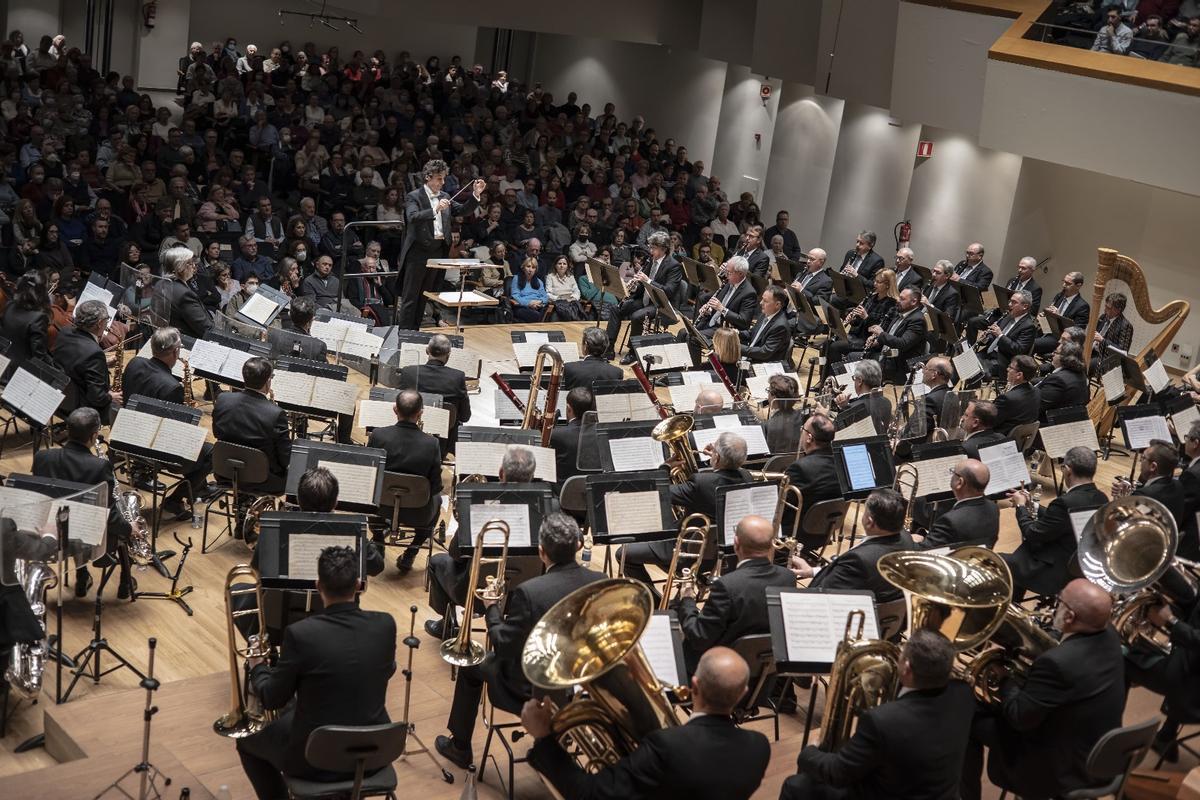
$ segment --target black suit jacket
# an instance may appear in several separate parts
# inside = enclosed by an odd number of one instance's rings
[[[911,287],[920,288],[923,282],[921,274],[914,269],[910,268],[902,277],[897,270],[897,293],[906,288]]]
[[[795,576],[789,569],[772,563],[768,558],[751,558],[731,572],[723,574],[711,584],[710,592],[703,608],[698,608],[693,597],[682,598],[677,605],[677,612],[684,635],[690,670],[705,651],[716,646],[730,646],[741,636],[769,633],[766,597],[766,588],[770,586],[795,588]]]
[[[97,456],[84,445],[68,440],[61,448],[42,449],[34,454],[31,473],[36,476],[77,482],[92,485],[103,483],[107,484],[109,503],[107,524],[109,537],[108,550],[114,550],[118,537],[126,537],[130,531],[130,527],[111,500],[116,483],[111,460]]]
[[[1179,556],[1193,560],[1200,560],[1200,532],[1197,525],[1197,514],[1200,510],[1200,460],[1193,460],[1185,469],[1181,470],[1178,480],[1183,488],[1186,500],[1185,515],[1185,525],[1180,534],[1179,544],[1176,551]]]
[[[748,800],[760,784],[770,757],[769,743],[762,733],[739,728],[729,717],[705,715],[690,719],[685,725],[654,731],[644,738],[634,752],[614,765],[589,776],[551,737],[539,739],[529,754],[530,763],[555,786],[562,796],[574,800]]]
[[[685,275],[682,264],[669,254],[663,258],[654,274],[651,284],[662,291],[668,299],[674,304],[678,302],[678,294],[684,283]],[[644,305],[654,305],[644,286],[640,289]],[[652,262],[646,265],[646,273],[648,277],[654,268]]]
[[[33,358],[38,358],[48,362],[50,358],[48,334],[48,316],[44,311],[38,310],[31,311],[19,308],[11,299],[0,318],[0,334],[11,342],[11,348],[8,354],[12,365],[9,372]]]
[[[425,186],[423,185],[405,195],[405,208],[406,232],[399,260],[400,266],[405,264],[408,253],[415,243],[427,251],[439,244],[448,249],[451,236],[452,217],[470,214],[478,205],[478,200],[470,193],[464,202],[453,201],[449,194],[443,191],[437,194],[438,199],[451,200],[450,207],[441,213],[444,238],[441,242],[434,239],[434,217],[436,212],[430,202]]]
[[[993,271],[982,261],[977,264],[965,280],[961,277],[968,269],[965,260],[957,263],[954,271],[956,275],[960,275],[960,280],[974,286],[982,292],[987,290],[991,287],[993,280]]]
[[[1065,298],[1061,291],[1055,295],[1050,304],[1060,311],[1060,315],[1071,321],[1073,325],[1086,329],[1090,314],[1090,304],[1083,298],[1082,294],[1077,294],[1073,300],[1065,315],[1061,313],[1061,304]]]
[[[416,389],[422,392],[441,394],[444,406],[453,406],[456,410],[456,422],[460,425],[469,421],[471,416],[471,405],[467,392],[465,375],[462,371],[430,359],[426,364],[402,367],[398,381],[398,389]],[[456,439],[456,429],[451,429],[451,438]]]
[[[862,261],[858,268],[858,275],[864,286],[868,297],[873,293],[873,282],[875,274],[885,266],[883,258],[872,249],[863,256]],[[852,248],[846,252],[840,270],[852,264],[858,252]]]
[[[1036,315],[1041,309],[1042,288],[1037,283],[1035,279],[1031,277],[1023,289],[1031,294],[1032,304],[1030,308],[1030,315]],[[1006,288],[1012,290],[1016,290],[1019,280],[1015,276],[1006,284]]]
[[[742,344],[741,352],[743,357],[754,363],[783,362],[790,365],[791,337],[786,313],[782,310],[768,320],[763,316],[749,329],[740,333]],[[755,340],[756,335],[763,326],[767,328]],[[753,340],[754,346],[749,345]]]
[[[1056,369],[1037,384],[1040,403],[1040,413],[1043,420],[1048,410],[1086,405],[1090,398],[1090,390],[1086,376],[1081,372],[1075,372],[1064,369]]]
[[[1090,751],[1098,738],[1121,725],[1125,700],[1124,669],[1120,639],[1111,625],[1096,633],[1075,633],[1034,660],[1023,688],[1008,680],[1002,688],[1002,745],[990,749],[989,774],[1012,792],[1025,797],[1048,797],[1093,784],[1085,768]]]
[[[749,266],[749,274],[757,275],[761,277],[769,277],[771,269],[771,264],[770,257],[765,249],[760,248],[742,255],[747,259]]]
[[[1070,513],[1102,507],[1109,499],[1092,483],[1075,486],[1057,497],[1044,509],[1040,511],[1036,520],[1030,517],[1024,506],[1016,506],[1016,519],[1021,532],[1022,542],[1015,552],[1004,556],[1013,572],[1015,583],[1041,594],[1052,594],[1060,590],[1069,580],[1069,568],[1076,551],[1076,540],[1070,518]]]
[[[995,501],[984,497],[977,497],[961,501],[939,516],[930,527],[924,540],[917,545],[918,549],[925,550],[952,545],[979,545],[991,548],[996,544],[999,528],[999,510]]]
[[[623,379],[624,373],[622,369],[602,358],[592,356],[588,356],[583,359],[565,364],[563,368],[563,391],[568,392],[572,389],[579,387],[591,389],[594,381],[600,380],[607,381],[614,381]]]
[[[1014,386],[1008,391],[997,396],[994,401],[998,414],[995,429],[1005,436],[1009,435],[1015,426],[1036,421],[1042,408],[1039,390],[1030,383],[1026,382]]]
[[[751,482],[751,478],[748,472],[742,469],[724,469],[720,470],[702,469],[685,482],[673,485],[670,490],[671,504],[684,508],[689,513],[701,513],[715,519],[716,515],[716,490],[719,486]]]
[[[949,316],[951,320],[957,321],[961,303],[961,297],[957,288],[953,282],[949,282],[943,287],[938,289],[930,284],[925,291],[925,295],[930,298],[931,305]]]
[[[900,533],[864,538],[855,546],[833,558],[831,562],[820,570],[810,582],[810,588],[853,590],[869,590],[873,592],[876,602],[886,602],[903,597],[902,592],[884,579],[879,572],[877,565],[878,559],[887,553],[914,549],[914,543],[907,533]]]
[[[943,413],[946,395],[949,391],[949,385],[940,385],[926,391],[924,402],[926,421],[926,432],[930,433],[940,424]]]
[[[809,452],[789,465],[786,470],[786,475],[792,486],[796,486],[801,492],[803,499],[803,513],[807,514],[814,506],[823,501],[840,498],[841,494],[832,450],[823,449]],[[791,513],[786,512],[783,522],[785,530],[791,531]]]
[[[284,761],[284,773],[300,776],[319,774],[305,761],[304,752],[310,732],[323,725],[376,725],[390,722],[386,707],[387,683],[395,671],[396,627],[393,617],[388,613],[362,610],[353,602],[330,605],[322,612],[290,625],[285,630],[278,662],[274,667],[259,664],[251,673],[250,678],[266,709],[282,709],[295,695],[296,703],[292,716]]]
[[[829,300],[833,291],[833,281],[827,269],[822,269],[815,273],[808,281],[802,291],[814,307],[819,307],[821,300]],[[808,273],[798,276],[801,283]]]
[[[283,330],[307,337],[303,340],[293,340],[293,346],[280,353],[280,355],[291,356],[324,363],[327,359],[328,348],[325,342],[312,336],[310,332],[296,328],[289,318],[284,318],[281,324]]]
[[[72,328],[59,333],[53,355],[54,360],[70,380],[60,411],[63,416],[80,407],[91,407],[99,412],[102,422],[106,420],[112,406],[109,372],[104,353],[100,345],[92,335],[78,328]]]
[[[802,750],[797,760],[799,770],[821,783],[846,788],[854,800],[876,800],[880,798],[904,798],[908,800],[957,800],[961,770],[975,709],[971,687],[955,679],[941,688],[910,691],[894,700],[868,710],[860,715],[854,735],[835,752],[825,752],[812,745]],[[936,736],[921,736],[920,731],[939,731]]]
[[[153,358],[133,357],[127,364],[123,374],[122,387],[125,398],[140,395],[151,398],[180,404],[184,402],[183,385],[163,362]]]
[[[1186,516],[1187,499],[1185,493],[1183,484],[1173,476],[1154,480],[1134,490],[1133,495],[1148,497],[1162,503],[1167,509],[1175,520],[1179,530],[1183,530],[1187,521]]]
[[[268,459],[269,472],[276,477],[286,477],[291,455],[291,439],[287,413],[260,392],[247,390],[221,392],[215,401],[212,417],[212,430],[216,439],[256,449],[265,453]]]
[[[440,495],[443,487],[441,466],[442,462],[440,445],[436,437],[421,430],[416,424],[400,421],[391,426],[375,428],[369,436],[367,447],[384,449],[387,453],[385,469],[390,472],[426,477],[430,484],[430,499],[422,514],[416,514],[420,509],[410,509],[414,519],[420,518],[418,524],[431,524],[430,520],[436,517],[440,504]],[[402,520],[406,514],[402,511]]]
[[[745,330],[750,327],[758,310],[758,297],[750,280],[745,278],[730,293],[727,286],[719,289],[715,294],[723,299],[726,310],[721,319],[721,323],[726,323],[739,330]],[[706,314],[696,319],[696,327],[711,331],[720,325],[712,325],[712,315]],[[701,307],[714,295],[704,295],[697,302],[697,307]]]
[[[1038,330],[1032,314],[1025,314],[1008,333],[1000,336],[995,355],[999,357],[1000,364],[1006,369],[1009,362],[1014,356],[1029,353]],[[1006,315],[997,323],[1003,333],[1012,322],[1010,315]],[[990,351],[992,342],[988,341],[986,350]]]
[[[885,371],[893,377],[905,374],[908,360],[921,354],[926,346],[926,327],[924,315],[918,307],[910,312],[903,320],[895,333],[890,333],[893,325],[897,323],[897,317],[890,320],[876,340],[878,347],[872,352],[881,353],[883,348],[892,348],[898,350],[898,355],[894,357],[889,356],[884,359]]]
[[[1192,595],[1189,612],[1181,615],[1180,620],[1170,630],[1171,651],[1162,668],[1167,690],[1165,696],[1168,707],[1177,718],[1192,719],[1200,717],[1200,682],[1195,677],[1200,674],[1200,605]]]
[[[169,278],[156,283],[155,293],[169,310],[168,324],[179,329],[181,333],[196,338],[203,338],[212,325],[212,321],[202,302],[195,292],[184,283],[174,278]]]
[[[963,440],[964,455],[969,458],[979,460],[979,449],[991,446],[998,443],[1006,438],[1003,434],[995,430],[982,430]]]
[[[574,419],[564,424],[555,426],[552,430],[551,435],[550,446],[555,450],[557,484],[560,489],[567,479],[581,473],[577,465],[581,424],[578,419]]]

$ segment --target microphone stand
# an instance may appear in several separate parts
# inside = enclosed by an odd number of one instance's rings
[[[133,773],[139,774],[139,787],[136,800],[161,799],[162,795],[157,784],[158,778],[163,778],[163,789],[171,785],[171,778],[164,775],[150,762],[149,757],[151,725],[152,717],[160,710],[153,703],[153,694],[160,688],[160,682],[153,677],[156,643],[156,638],[152,637],[148,639],[149,653],[147,673],[138,685],[146,691],[145,708],[143,714],[144,722],[141,761],[128,770],[92,799],[97,800],[114,791],[127,798],[133,797],[120,784]]]

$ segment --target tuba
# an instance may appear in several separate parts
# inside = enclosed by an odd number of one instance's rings
[[[239,659],[266,658],[271,652],[266,630],[261,582],[254,568],[244,564],[234,566],[227,575],[224,588],[226,612],[231,685],[231,706],[229,711],[212,724],[216,734],[232,738],[241,738],[257,733],[275,719],[275,712],[262,708],[261,701],[253,691],[247,661],[239,663]],[[236,618],[253,615],[257,623],[257,635],[250,635],[244,648],[237,646],[239,634],[235,624]],[[255,608],[235,609],[232,604],[235,597],[253,595],[255,599]],[[250,583],[238,585],[238,579],[248,579]]]
[[[687,584],[698,585],[700,567],[706,553],[714,543],[714,530],[711,519],[701,513],[690,513],[681,521],[662,592],[659,609],[664,611],[669,607],[676,584],[682,585]],[[709,578],[715,578],[719,573],[721,561],[718,557],[715,574]],[[697,595],[697,603],[702,599]]]
[[[278,510],[279,504],[277,498],[273,496],[263,496],[254,500],[246,510],[242,525],[242,532],[243,540],[249,547],[254,547],[259,537],[261,526],[261,517],[264,513]]]
[[[680,463],[671,467],[670,474],[672,483],[683,483],[690,479],[698,469],[698,462],[689,440],[689,435],[694,425],[694,418],[689,414],[674,414],[657,423],[651,431],[651,438],[667,446],[670,459]]]
[[[843,640],[838,646],[826,693],[826,703],[822,718],[822,735],[819,748],[828,752],[835,751],[845,743],[852,733],[853,725],[859,714],[894,698],[898,692],[900,648],[892,642],[862,638],[865,616],[863,610],[857,609],[848,614]]]
[[[575,590],[550,608],[527,637],[522,654],[522,672],[535,687],[558,693],[580,688],[587,690],[588,698],[572,700],[553,714],[553,733],[569,752],[577,752],[583,768],[590,773],[598,772],[636,749],[641,739],[653,731],[676,726],[680,723],[663,690],[670,688],[659,682],[638,642],[652,615],[652,599],[649,590],[639,582],[621,578],[599,581]]]
[[[498,600],[505,595],[504,579],[510,533],[509,525],[501,519],[491,519],[484,524],[475,539],[470,565],[467,593],[462,623],[457,636],[444,640],[439,647],[442,659],[456,667],[478,666],[485,659],[485,647],[471,639],[472,614],[477,592],[480,600]],[[484,557],[483,552],[487,534],[496,532],[502,535],[502,548],[500,557]],[[487,577],[486,586],[481,589],[477,588],[483,564],[496,564],[496,575]]]
[[[15,576],[25,595],[31,610],[42,626],[43,638],[33,642],[20,642],[12,645],[9,665],[4,674],[5,681],[15,690],[27,699],[36,699],[41,692],[45,663],[49,648],[45,634],[46,628],[46,616],[45,593],[59,582],[56,575],[48,562],[18,559],[14,562]]]
[[[563,361],[557,349],[549,344],[542,344],[538,349],[532,375],[528,399],[525,405],[524,416],[521,427],[525,429],[540,429],[541,433],[540,445],[548,448],[557,413],[557,401],[558,391],[563,371]],[[552,362],[544,409],[539,414],[537,402],[541,379],[547,358]]]

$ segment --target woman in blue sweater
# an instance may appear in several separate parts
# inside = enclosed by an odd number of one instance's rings
[[[511,297],[514,302],[513,315],[517,322],[538,322],[542,320],[549,298],[544,282],[537,275],[538,263],[536,259],[530,258],[523,262],[521,270],[515,277],[511,285]]]

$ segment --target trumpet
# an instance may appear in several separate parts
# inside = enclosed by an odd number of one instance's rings
[[[677,583],[681,591],[683,586],[689,583],[697,589],[697,603],[701,600],[698,581],[701,564],[706,553],[713,541],[713,531],[712,520],[704,514],[691,513],[681,521],[659,606],[662,611],[667,609],[672,598],[672,592]],[[712,578],[719,574],[720,568],[719,558]],[[684,561],[690,562],[690,566],[683,566]]]
[[[249,659],[269,657],[271,650],[266,629],[261,581],[256,571],[248,565],[241,564],[233,567],[227,575],[224,588],[226,612],[231,689],[231,706],[228,712],[213,723],[213,729],[217,734],[233,738],[242,738],[259,732],[274,720],[275,712],[262,708],[261,701],[254,693],[250,680]],[[236,617],[255,616],[258,634],[248,637],[245,649],[237,645],[239,633],[235,624]],[[233,597],[251,594],[255,595],[255,608],[233,609]],[[237,580],[248,578],[250,583],[237,588]],[[239,664],[239,657],[247,660]]]
[[[485,647],[471,639],[471,625],[475,598],[485,601],[498,600],[504,596],[505,590],[504,578],[509,544],[510,530],[508,523],[498,519],[491,519],[484,524],[475,539],[469,573],[468,585],[469,589],[465,601],[463,620],[457,636],[444,640],[440,646],[440,656],[455,667],[479,666],[485,658]],[[497,532],[502,536],[501,554],[497,557],[484,557],[483,551],[487,534]],[[486,584],[482,589],[477,588],[481,570],[484,564],[496,564],[496,576],[488,576]]]

